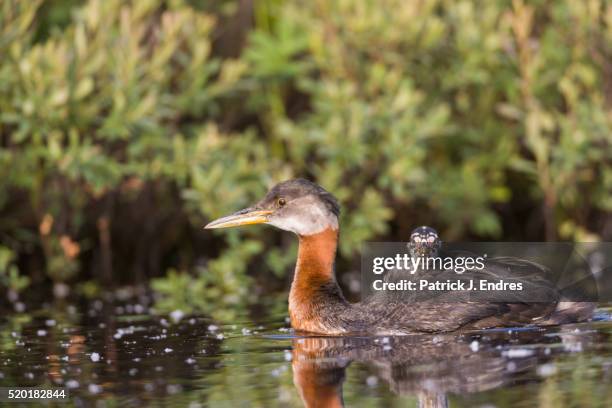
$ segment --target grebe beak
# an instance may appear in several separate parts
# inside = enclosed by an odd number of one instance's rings
[[[214,229],[227,228],[245,225],[259,224],[268,222],[268,216],[274,212],[271,210],[264,210],[252,208],[246,208],[231,215],[220,218],[211,222],[204,227],[206,229]]]

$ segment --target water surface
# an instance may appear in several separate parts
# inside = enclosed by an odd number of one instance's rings
[[[343,402],[348,406],[365,407],[392,406],[515,407],[610,406],[612,399],[612,311],[605,308],[598,309],[595,321],[550,328],[524,328],[489,330],[457,335],[421,335],[398,337],[301,337],[290,330],[284,314],[268,316],[259,321],[244,317],[229,325],[199,316],[187,316],[177,312],[167,316],[153,316],[144,302],[94,300],[77,304],[55,304],[4,315],[0,321],[0,386],[65,386],[71,390],[70,402],[60,406],[173,406],[254,407],[333,406]]]

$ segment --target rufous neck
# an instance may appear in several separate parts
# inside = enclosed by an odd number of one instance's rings
[[[326,321],[329,313],[336,312],[346,304],[334,277],[334,264],[338,240],[338,230],[330,228],[318,233],[299,237],[298,259],[289,297],[289,309],[292,325],[295,329],[312,332],[330,332],[335,329],[327,325]]]
[[[299,236],[299,240],[298,257],[296,267],[296,275],[293,279],[325,278],[330,279],[334,279],[334,265],[338,241],[338,230],[329,228],[318,233],[305,236]]]

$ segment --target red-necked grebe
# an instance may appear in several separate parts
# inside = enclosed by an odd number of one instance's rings
[[[216,220],[206,225],[207,229],[222,228],[265,223],[296,234],[299,240],[298,257],[289,296],[289,313],[292,326],[295,330],[332,335],[350,333],[401,334],[420,332],[445,332],[463,329],[539,323],[556,324],[556,303],[517,303],[487,302],[439,303],[419,302],[413,303],[389,302],[388,298],[374,296],[361,303],[349,303],[344,297],[335,279],[334,264],[339,234],[339,204],[333,195],[315,183],[302,179],[296,179],[279,183],[270,190],[263,199],[253,206]],[[411,243],[419,244],[410,249],[419,255],[437,250],[439,240],[434,230],[426,228],[413,232]],[[578,311],[563,314],[563,321],[586,319],[592,309],[591,305]]]

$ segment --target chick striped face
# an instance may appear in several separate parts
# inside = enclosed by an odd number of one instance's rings
[[[412,231],[408,245],[412,257],[435,257],[442,243],[438,235],[437,231],[430,227],[426,226],[421,226]]]

